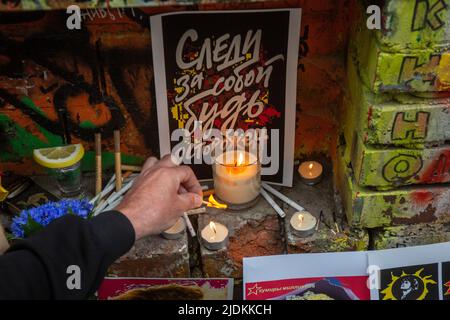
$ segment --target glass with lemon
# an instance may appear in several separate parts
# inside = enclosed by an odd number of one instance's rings
[[[33,152],[33,156],[36,162],[42,166],[48,169],[49,173],[55,180],[59,188],[64,194],[66,196],[71,197],[81,195],[81,160],[84,155],[84,147],[80,144],[69,145],[56,147],[36,149]]]

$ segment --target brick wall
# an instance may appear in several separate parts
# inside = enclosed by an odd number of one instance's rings
[[[347,68],[347,79],[348,87],[342,107],[341,129],[342,143],[339,147],[337,175],[349,222],[356,226],[372,228],[385,227],[374,232],[376,248],[428,243],[448,240],[448,233],[445,226],[450,217],[450,106],[450,51],[450,0],[408,0],[402,1],[386,0],[382,8],[382,31],[370,31],[365,26],[365,7],[360,6],[355,13],[355,26],[350,39]]]

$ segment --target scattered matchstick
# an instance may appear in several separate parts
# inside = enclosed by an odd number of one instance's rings
[[[114,144],[115,164],[115,170],[116,180],[115,184],[116,192],[118,192],[122,187],[121,165],[121,161],[120,142],[120,131],[118,130],[114,130]]]
[[[96,173],[95,180],[95,195],[97,195],[101,192],[102,188],[102,165],[101,144],[101,133],[95,133],[95,169]]]
[[[316,226],[315,231],[318,231],[320,224],[320,223],[322,219],[323,211],[320,211],[319,218],[318,217]]]
[[[337,222],[334,223],[336,228],[337,233],[340,233],[340,230],[338,225]]]
[[[273,208],[279,215],[283,219],[286,215],[284,211],[283,211],[269,194],[263,189],[261,189],[260,192],[261,194],[265,199]]]

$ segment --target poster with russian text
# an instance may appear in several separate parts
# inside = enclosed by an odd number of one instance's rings
[[[211,164],[206,161],[194,161],[194,154],[200,152],[206,160],[209,155],[208,142],[201,134],[210,129],[217,129],[222,133],[230,129],[243,131],[267,129],[265,137],[267,144],[262,162],[262,174],[265,181],[292,186],[298,54],[300,31],[301,9],[229,11],[180,12],[154,16],[150,18],[160,149],[161,156],[171,153],[188,139],[194,147],[183,149],[183,163],[191,165],[199,179],[208,179],[212,177]],[[200,151],[196,148],[200,139]],[[184,130],[190,135],[179,133]]]

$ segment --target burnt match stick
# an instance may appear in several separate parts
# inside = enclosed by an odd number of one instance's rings
[[[115,184],[116,192],[117,192],[122,188],[122,184],[121,163],[120,142],[120,131],[118,130],[114,130],[114,143],[115,163],[115,171],[116,179]]]
[[[95,168],[96,172],[95,189],[95,195],[98,195],[102,190],[102,165],[101,144],[101,133],[95,133]]]

